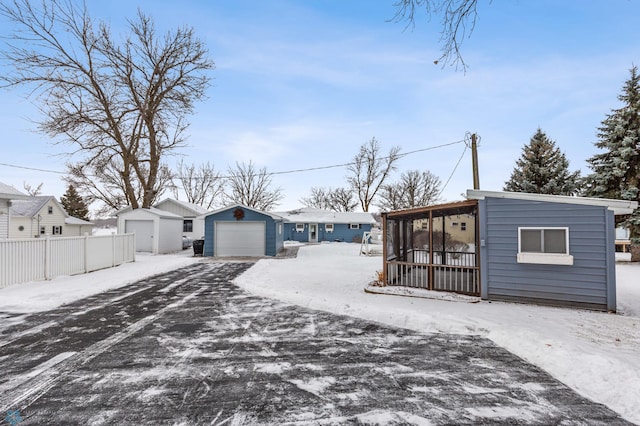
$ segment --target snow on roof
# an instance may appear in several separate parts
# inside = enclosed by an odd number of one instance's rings
[[[65,224],[70,225],[94,225],[94,223],[89,221],[84,220],[76,217],[70,216],[66,218],[65,219]]]
[[[29,197],[26,199],[14,200],[10,209],[10,213],[12,216],[35,217],[42,208],[45,205],[52,199],[57,205],[58,203],[53,196],[37,196],[33,197]],[[66,213],[62,207],[62,211]]]
[[[291,222],[306,223],[329,223],[352,224],[375,224],[376,222],[371,213],[359,212],[337,212],[313,208],[306,207],[286,212],[282,212],[276,213]]]
[[[170,202],[191,210],[197,215],[201,215],[209,212],[209,210],[199,205],[192,203],[171,198],[167,198],[157,203],[153,207],[157,207],[164,203]]]
[[[489,197],[496,198],[515,199],[573,204],[597,206],[606,207],[614,212],[615,215],[619,215],[630,214],[638,207],[638,203],[634,201],[581,197],[554,195],[499,191],[467,190],[467,198],[479,200]]]
[[[0,198],[9,199],[20,199],[30,197],[16,189],[12,186],[0,182]]]
[[[153,207],[148,208],[130,209],[130,206],[129,209],[126,208],[119,211],[118,213],[119,215],[124,214],[130,214],[134,212],[138,212],[143,211],[147,212],[162,218],[176,218],[183,219],[183,217],[179,215],[166,211]]]

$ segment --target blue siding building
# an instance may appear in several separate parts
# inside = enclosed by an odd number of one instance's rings
[[[638,203],[627,201],[533,194],[471,190],[467,192],[468,201],[388,213],[384,215],[385,280],[390,285],[401,285],[478,295],[483,299],[578,307],[591,309],[616,311],[615,260],[615,215],[632,213]],[[466,217],[466,229],[474,226],[475,242],[466,241],[454,224]]]
[[[286,212],[279,212],[275,214],[285,218],[284,235],[285,240],[303,242],[329,242],[333,241],[352,242],[360,242],[364,232],[370,231],[377,223],[370,213],[354,212],[336,212],[311,208],[303,208]]]
[[[221,209],[204,216],[205,231],[204,255],[221,257],[236,256],[248,256],[252,257],[269,256],[275,256],[283,249],[284,241],[284,219],[280,216],[258,210],[239,204]]]

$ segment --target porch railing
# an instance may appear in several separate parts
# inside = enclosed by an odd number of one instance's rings
[[[408,261],[398,261],[394,259],[386,259],[386,266],[387,285],[391,285],[421,288],[432,290],[445,291],[480,296],[479,268],[476,264],[476,253],[456,252],[445,252],[433,253],[433,262],[430,261],[428,250],[417,249],[407,253]]]

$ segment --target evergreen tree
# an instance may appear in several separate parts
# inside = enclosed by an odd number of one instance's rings
[[[89,220],[88,216],[89,212],[87,204],[72,185],[69,185],[66,192],[60,199],[60,201],[66,212],[71,216],[85,220]]]
[[[509,180],[505,183],[504,190],[507,191],[557,195],[574,195],[578,192],[580,181],[580,171],[569,172],[569,161],[556,145],[539,127],[532,137],[529,144],[523,147],[522,156],[518,160]]]
[[[640,192],[639,188],[640,170],[640,77],[635,66],[630,71],[631,77],[626,81],[618,98],[623,104],[622,108],[614,109],[606,116],[598,130],[598,141],[594,144],[603,151],[587,160],[593,172],[587,179],[586,191],[587,195],[597,197],[623,199],[633,201],[640,201]],[[636,209],[622,224],[630,230],[632,261],[640,261],[640,209]]]

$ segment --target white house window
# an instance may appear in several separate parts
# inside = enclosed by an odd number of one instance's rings
[[[193,220],[184,220],[183,223],[183,232],[193,232]]]
[[[48,206],[48,214],[52,214],[53,212],[53,208],[52,206]]]
[[[24,226],[20,225],[18,228],[18,230],[22,232],[22,230],[23,232],[25,228],[24,227]]]
[[[460,226],[461,231],[466,231],[467,227],[466,226],[466,222],[462,222],[461,221]]]
[[[329,233],[329,232],[333,232],[334,228],[334,225],[332,224],[325,224],[325,231]]]
[[[62,235],[62,226],[52,226],[52,235]]]
[[[44,226],[41,226],[40,229],[40,234],[43,235],[46,233],[46,230]]]
[[[349,227],[351,229],[360,229],[360,224],[350,224]]]
[[[305,227],[304,223],[296,223],[296,231],[299,232],[304,232]]]
[[[547,228],[529,227],[518,227],[518,252],[517,259],[518,263],[556,264],[559,265],[573,265],[573,256],[569,254],[569,229],[566,227],[551,227]]]
[[[452,226],[457,226],[460,224],[457,222],[452,222]]]

